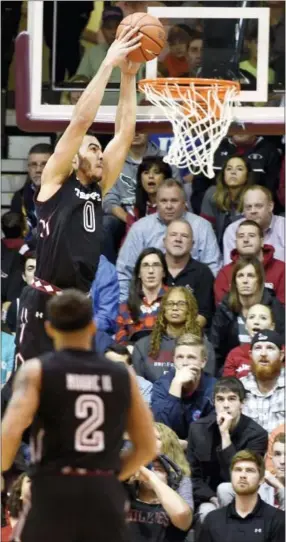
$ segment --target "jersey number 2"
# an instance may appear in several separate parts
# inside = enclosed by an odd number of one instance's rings
[[[104,401],[98,396],[90,394],[82,394],[77,399],[75,403],[75,416],[79,419],[86,419],[77,429],[75,435],[75,449],[80,452],[100,452],[104,450],[105,446],[104,432],[97,429],[104,423]]]
[[[84,206],[83,209],[83,221],[84,229],[88,232],[94,232],[96,228],[96,223],[94,206],[92,202],[91,201],[87,201]]]

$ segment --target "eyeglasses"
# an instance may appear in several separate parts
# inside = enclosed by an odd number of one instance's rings
[[[157,269],[162,268],[162,264],[159,262],[155,262],[150,264],[146,262],[144,263],[142,263],[141,266],[142,269],[146,270],[151,268],[152,269]]]
[[[181,309],[186,307],[187,306],[187,302],[185,301],[180,301],[176,302],[172,301],[168,301],[166,304],[166,308],[169,309],[174,308],[176,306]]]

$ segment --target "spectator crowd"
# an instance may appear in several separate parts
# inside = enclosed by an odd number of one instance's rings
[[[115,363],[124,363],[134,368],[142,395],[152,411],[158,446],[157,457],[152,464],[142,468],[126,486],[129,503],[127,514],[132,542],[188,541],[205,542],[227,541],[241,542],[238,532],[243,532],[244,542],[280,542],[284,539],[285,477],[285,202],[282,188],[284,172],[284,149],[281,140],[244,133],[223,139],[214,156],[215,180],[171,167],[163,161],[165,154],[148,134],[136,133],[122,171],[113,187],[103,199],[103,234],[99,264],[90,292],[97,330],[93,348]],[[37,261],[37,219],[33,197],[41,182],[41,173],[53,151],[51,144],[39,143],[30,149],[27,159],[27,178],[23,188],[14,194],[10,210],[2,215],[1,264],[1,340],[2,344],[1,375],[2,397],[17,366],[14,357],[19,301],[24,285],[33,283]],[[168,54],[159,59],[158,70],[163,77],[183,77],[199,74],[204,43],[201,22],[197,20],[193,28],[181,23],[168,30]],[[127,13],[127,2],[117,2],[104,10],[96,41],[85,52],[78,65],[64,65],[68,59],[63,48],[61,61],[71,77],[78,76],[78,81],[88,82],[93,76],[114,39],[118,24]],[[16,523],[29,493],[29,480],[25,473],[29,456],[27,443],[23,441],[11,475],[9,495],[2,495],[2,526]],[[239,66],[254,75],[255,52],[253,32],[250,28],[245,51],[250,55]],[[270,76],[274,81],[279,58],[272,41]],[[120,82],[120,72],[113,71],[114,82]]]

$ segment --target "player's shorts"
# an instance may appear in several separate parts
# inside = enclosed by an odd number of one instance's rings
[[[44,323],[46,316],[46,307],[47,303],[51,298],[51,296],[30,286],[26,286],[23,290],[21,294],[17,319],[16,342],[16,369],[22,363],[27,360],[49,351],[53,350],[53,344],[51,340],[45,332]]]
[[[46,475],[33,479],[31,487],[31,508],[21,516],[15,528],[12,538],[13,542],[19,541],[24,542],[129,542],[125,518],[125,508],[127,496],[123,486],[117,479],[115,475],[98,477],[78,476]]]

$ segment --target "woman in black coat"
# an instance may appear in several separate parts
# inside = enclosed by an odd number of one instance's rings
[[[231,349],[244,343],[251,342],[244,325],[249,308],[256,303],[260,303],[271,308],[273,315],[277,332],[284,335],[285,329],[285,308],[275,296],[273,291],[264,287],[264,272],[262,264],[255,258],[250,258],[244,259],[242,258],[237,261],[233,271],[230,293],[226,295],[218,306],[212,322],[211,333],[210,339],[215,351],[217,372],[220,374],[226,358]]]

